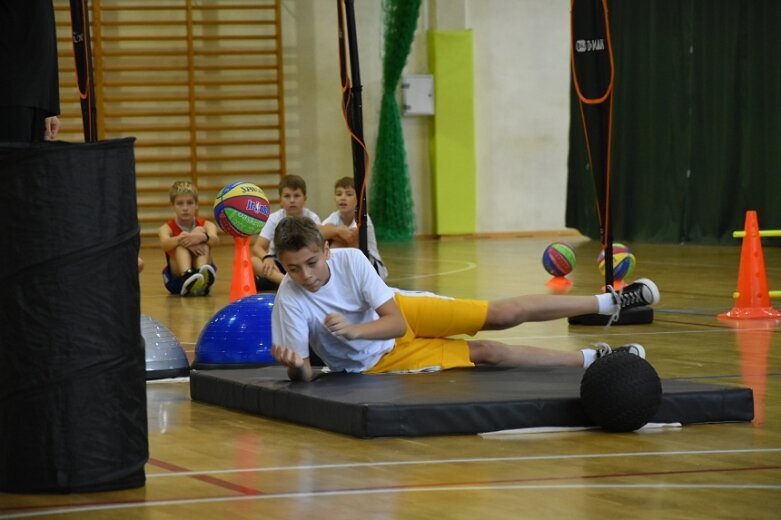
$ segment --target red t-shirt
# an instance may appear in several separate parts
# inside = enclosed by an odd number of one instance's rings
[[[178,225],[175,219],[173,218],[167,221],[167,224],[172,231],[172,237],[175,237],[181,234],[183,231]],[[203,227],[205,223],[205,219],[201,217],[195,217],[195,227],[199,226]],[[169,259],[174,250],[173,249],[166,251],[166,255]]]

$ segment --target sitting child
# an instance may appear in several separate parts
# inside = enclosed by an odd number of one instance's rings
[[[338,210],[333,212],[322,222],[323,226],[333,225],[338,226],[346,226],[351,232],[348,240],[342,240],[340,235],[335,236],[329,243],[332,248],[345,247],[359,247],[358,228],[355,218],[355,213],[357,205],[357,198],[353,177],[343,177],[336,181],[334,188],[335,194],[335,199]],[[366,225],[367,231],[367,241],[368,257],[373,266],[383,280],[387,279],[388,271],[380,256],[378,248],[373,224],[371,218],[367,215]]]
[[[165,286],[171,294],[186,296],[196,296],[207,295],[216,278],[216,268],[212,261],[211,248],[220,243],[215,224],[197,216],[198,204],[198,193],[194,185],[188,181],[175,181],[169,192],[169,196],[175,216],[169,220],[159,228],[159,236],[160,244],[166,255],[166,265],[162,272]]]
[[[285,273],[283,266],[278,262],[276,258],[274,245],[272,241],[276,227],[281,220],[288,216],[302,216],[310,219],[319,226],[320,220],[317,214],[305,207],[307,196],[307,190],[306,183],[302,177],[295,175],[285,175],[281,180],[278,187],[279,191],[281,208],[270,215],[252,248],[252,262],[257,290],[276,290]],[[350,233],[346,226],[320,226],[321,232],[326,233],[328,239],[339,236],[344,240],[348,238]]]
[[[617,316],[622,309],[658,303],[660,293],[653,281],[642,279],[628,285],[620,292],[612,291],[594,296],[562,295],[530,295],[492,301],[445,298],[437,295],[412,295],[395,292],[383,282],[361,251],[351,248],[331,249],[314,222],[303,217],[287,217],[277,225],[274,241],[279,259],[287,271],[277,293],[272,313],[272,354],[277,361],[286,366],[289,379],[309,381],[314,377],[310,361],[310,347],[332,371],[367,373],[435,371],[481,364],[500,366],[548,366],[559,365],[587,367],[598,358],[615,351],[603,343],[577,351],[552,350],[528,346],[511,346],[492,339],[453,339],[449,337],[462,334],[475,335],[478,331],[507,329],[528,321],[543,321],[591,313]],[[628,344],[617,349],[645,358],[645,350],[640,344]]]

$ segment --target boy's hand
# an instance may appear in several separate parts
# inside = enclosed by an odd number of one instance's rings
[[[189,248],[203,242],[202,233],[198,233],[182,232],[178,237],[180,245]]]
[[[304,360],[301,355],[292,350],[284,346],[272,345],[271,354],[277,362],[291,368],[302,368],[304,365]]]
[[[57,116],[52,116],[45,119],[45,125],[44,140],[48,141],[55,140],[59,132],[60,128],[60,121]]]
[[[329,313],[324,320],[324,324],[331,333],[338,337],[343,337],[347,339],[356,339],[358,335],[353,324],[349,323],[341,313]]]
[[[273,257],[269,257],[262,260],[262,276],[266,278],[270,278],[275,272],[280,272]]]
[[[336,245],[343,247],[358,247],[359,243],[358,230],[357,228],[352,229],[342,225],[336,227],[335,231],[331,239]]]

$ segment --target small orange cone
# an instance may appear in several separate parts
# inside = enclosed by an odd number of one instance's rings
[[[251,237],[242,237],[234,236],[234,258],[229,301],[232,302],[244,297],[256,294],[255,279],[250,255],[249,244]]]
[[[546,282],[546,285],[551,293],[556,294],[565,294],[570,292],[573,286],[573,282],[568,279],[564,276],[555,276]]]
[[[750,210],[746,212],[745,227],[745,234],[742,244],[738,281],[738,289],[739,295],[736,305],[728,312],[717,315],[719,318],[734,319],[752,319],[769,318],[774,319],[781,318],[781,312],[771,307],[763,254],[756,211]]]

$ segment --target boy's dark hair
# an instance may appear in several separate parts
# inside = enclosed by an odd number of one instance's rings
[[[280,195],[284,187],[294,191],[298,189],[305,195],[307,194],[306,183],[303,178],[297,175],[286,175],[281,178],[279,183],[278,188]]]
[[[355,188],[354,181],[353,177],[342,177],[335,182],[334,189],[342,188],[345,189],[349,188],[354,190]]]
[[[283,252],[294,251],[298,251],[305,248],[317,248],[322,249],[324,246],[324,239],[320,231],[314,221],[307,217],[289,216],[282,219],[276,227],[274,237],[274,243],[278,258]]]

